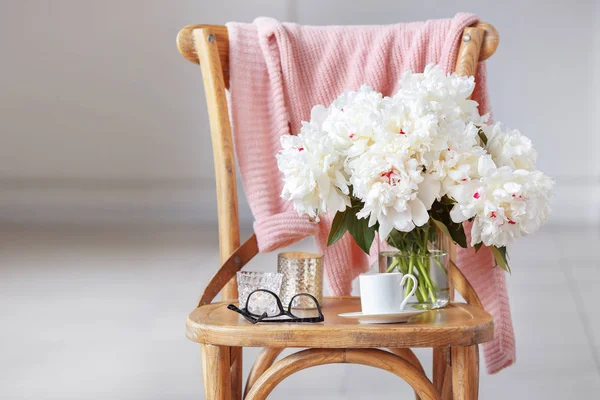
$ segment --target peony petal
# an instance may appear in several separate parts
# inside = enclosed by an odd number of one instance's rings
[[[475,246],[476,244],[481,242],[481,229],[480,222],[476,219],[472,225],[471,232],[471,246]]]
[[[387,217],[382,217],[381,214],[378,219],[379,225],[379,234],[382,239],[385,240],[394,227],[391,220]]]
[[[377,218],[375,213],[373,212],[370,213],[370,214],[368,226],[370,227],[374,226],[377,222]]]
[[[518,184],[514,182],[508,182],[504,184],[503,187],[507,192],[511,194],[519,192],[521,189],[521,185]]]
[[[482,184],[478,181],[473,180],[459,185],[453,186],[448,189],[448,195],[459,203],[467,203],[471,202],[473,198],[473,194],[479,190]]]
[[[410,207],[412,215],[412,220],[416,226],[422,226],[427,223],[429,219],[429,215],[425,206],[422,201],[417,198],[410,202]]]
[[[393,218],[394,226],[398,231],[405,232],[409,232],[413,230],[415,226],[412,220],[412,216],[410,210],[405,210],[400,212],[396,211],[393,212]]]
[[[463,213],[462,208],[460,205],[456,204],[452,209],[450,212],[450,215],[453,222],[458,223],[464,222],[464,221],[468,219],[468,217]]]
[[[326,118],[328,114],[328,109],[322,105],[317,105],[312,108],[311,113],[311,122],[315,122],[319,124],[323,122]]]
[[[481,176],[485,176],[489,175],[492,171],[496,169],[496,166],[492,159],[489,155],[487,155],[479,158],[478,165],[478,171]]]
[[[418,193],[418,197],[423,203],[426,209],[429,210],[435,200],[440,198],[441,183],[437,178],[430,174],[424,175],[424,180],[419,184]]]

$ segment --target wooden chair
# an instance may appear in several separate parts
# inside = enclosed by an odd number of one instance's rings
[[[229,47],[227,27],[212,25],[188,25],[179,32],[177,42],[180,53],[187,59],[201,66],[209,114],[216,176],[221,267],[202,293],[198,306],[187,318],[187,338],[201,344],[206,399],[212,400],[265,399],[278,383],[295,372],[309,367],[333,363],[353,363],[366,365],[390,371],[406,381],[414,390],[418,399],[476,400],[478,396],[479,359],[478,345],[494,338],[492,317],[484,311],[475,292],[454,264],[455,252],[451,245],[449,276],[452,298],[455,288],[468,303],[453,303],[444,309],[421,314],[406,324],[378,325],[363,325],[337,317],[340,312],[360,311],[359,298],[325,298],[322,306],[326,321],[322,324],[299,324],[251,325],[226,308],[229,302],[237,299],[236,273],[259,252],[255,235],[240,246],[236,181],[233,145],[225,92],[229,85]],[[478,61],[488,59],[498,46],[498,34],[494,27],[485,22],[464,29],[455,71],[462,75],[475,75]],[[242,347],[264,347],[253,367],[242,392]],[[410,348],[433,347],[434,364],[432,380],[428,379],[419,361]],[[276,362],[277,358],[284,348],[308,348]],[[221,290],[223,302],[211,303]]]

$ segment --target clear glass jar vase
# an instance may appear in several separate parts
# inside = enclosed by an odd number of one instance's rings
[[[419,252],[402,251],[396,249],[380,251],[379,256],[379,272],[383,273],[388,272],[400,272],[404,274],[413,274],[418,280],[417,289],[415,293],[408,303],[413,307],[423,309],[434,309],[441,308],[447,305],[449,300],[449,292],[448,277],[447,273],[448,267],[447,263],[448,259],[446,251],[441,250],[429,243],[425,251]],[[410,291],[413,284],[411,280],[407,280],[404,289],[407,295]]]

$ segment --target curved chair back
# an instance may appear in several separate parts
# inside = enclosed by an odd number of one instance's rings
[[[222,298],[226,300],[237,298],[237,288],[235,272],[243,267],[258,251],[254,235],[240,247],[239,224],[235,160],[229,115],[225,92],[229,85],[229,40],[227,27],[218,25],[201,25],[185,26],[176,37],[179,51],[187,60],[200,65],[202,73],[209,115],[216,178],[220,253],[222,266],[205,290],[200,300],[200,305],[210,303],[222,288]],[[478,62],[488,58],[495,52],[499,41],[498,33],[492,25],[482,22],[465,29],[461,41],[455,71],[458,75],[475,76]],[[447,247],[450,251],[451,268],[449,275],[452,296],[454,286],[469,303],[480,303],[476,295],[458,269],[453,267],[455,259],[454,246],[449,239]]]

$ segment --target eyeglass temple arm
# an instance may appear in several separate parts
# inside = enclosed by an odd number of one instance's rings
[[[236,249],[228,259],[221,266],[204,290],[198,303],[198,307],[206,304],[210,304],[227,283],[258,253],[258,246],[256,236],[254,233],[249,239]]]

